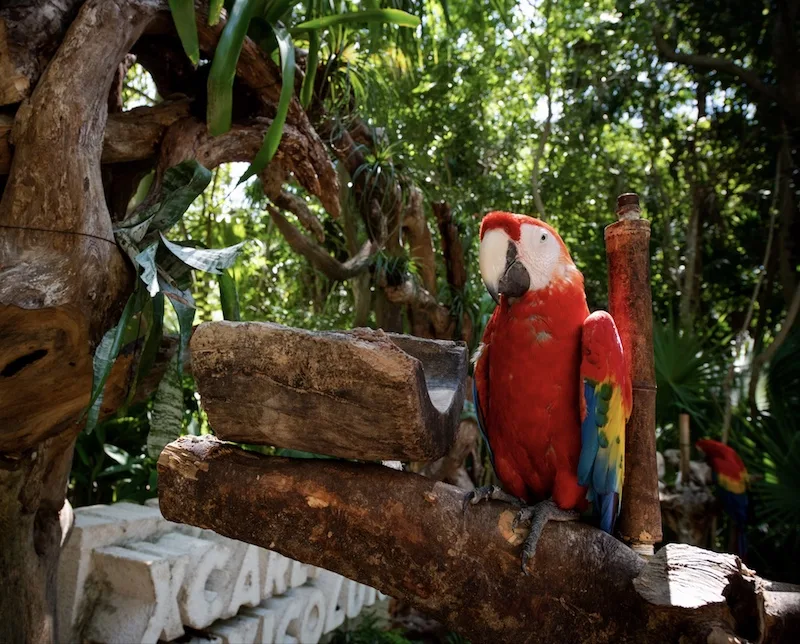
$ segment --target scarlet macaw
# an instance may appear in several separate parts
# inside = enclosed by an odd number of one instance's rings
[[[632,407],[631,385],[620,339],[612,317],[602,310],[589,315],[582,278],[562,240],[552,227],[532,217],[504,212],[491,212],[481,221],[479,263],[483,282],[497,304],[476,354],[474,373],[474,399],[480,428],[487,441],[493,465],[505,491],[493,485],[467,494],[464,505],[489,499],[538,504],[521,509],[514,522],[532,519],[530,534],[522,551],[523,572],[535,553],[536,544],[547,520],[574,520],[592,501],[601,516],[601,528],[612,533],[620,504],[624,473],[625,424]]]
[[[731,517],[735,529],[737,554],[744,559],[747,548],[745,529],[748,520],[749,500],[747,492],[750,477],[742,460],[734,449],[727,445],[712,439],[702,439],[697,441],[696,446],[705,456],[712,471],[712,477],[718,488],[724,510]]]

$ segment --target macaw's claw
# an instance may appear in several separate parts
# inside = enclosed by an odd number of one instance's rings
[[[547,521],[571,521],[580,519],[577,511],[564,510],[558,507],[556,503],[551,500],[545,500],[533,506],[523,507],[518,513],[512,523],[512,529],[516,528],[519,523],[530,522],[531,526],[530,532],[523,545],[522,560],[522,570],[525,575],[530,574],[538,543]]]
[[[474,489],[466,494],[463,503],[462,510],[464,513],[469,505],[474,505],[484,500],[497,500],[507,502],[519,506],[523,503],[516,497],[503,491],[498,485],[491,485]]]

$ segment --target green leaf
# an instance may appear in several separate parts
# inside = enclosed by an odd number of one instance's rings
[[[208,23],[211,26],[215,26],[219,21],[221,13],[223,6],[224,0],[210,0],[209,4]]]
[[[192,332],[192,326],[196,310],[195,303],[189,290],[180,290],[165,280],[159,277],[159,282],[161,289],[169,300],[175,312],[178,319],[180,330],[180,338],[178,351],[181,369],[183,362],[183,353],[187,345]]]
[[[318,65],[320,42],[320,35],[317,30],[313,30],[309,35],[309,45],[306,66],[306,72],[303,81],[300,96],[300,101],[303,108],[307,109],[310,104],[313,97],[314,85]],[[308,0],[307,5],[307,18],[311,20],[315,2],[313,0]]]
[[[388,24],[394,24],[402,27],[417,28],[421,23],[420,18],[401,10],[395,9],[371,9],[357,12],[350,12],[325,16],[301,23],[291,30],[294,32],[317,30],[348,23],[365,23],[376,22]]]
[[[252,176],[261,172],[272,159],[279,145],[283,132],[283,128],[294,91],[295,60],[294,53],[294,46],[288,33],[282,28],[274,27],[274,32],[277,38],[281,61],[282,85],[280,96],[274,120],[266,132],[262,145],[254,160],[236,184],[242,183]]]
[[[126,403],[129,405],[135,395],[138,384],[142,379],[146,377],[155,362],[163,335],[164,301],[164,293],[159,291],[150,301],[151,311],[151,319],[147,337],[139,361],[134,380],[129,391]]]
[[[79,440],[75,446],[76,452],[84,466],[90,467],[90,460],[88,454],[86,450]]]
[[[92,393],[88,408],[84,413],[86,417],[85,431],[90,434],[97,424],[102,401],[103,389],[120,350],[124,333],[128,322],[135,313],[140,301],[139,293],[141,290],[138,286],[129,298],[123,310],[121,317],[117,324],[106,332],[96,349],[93,360],[93,376]]]
[[[181,434],[184,411],[184,402],[181,375],[182,371],[179,352],[176,352],[171,360],[166,372],[156,392],[150,423],[150,429],[147,439],[147,453],[152,458],[157,459],[164,448],[168,443],[178,438]]]
[[[153,243],[138,254],[135,258],[135,262],[144,269],[140,277],[141,281],[145,284],[147,291],[151,297],[155,297],[159,290],[157,275],[156,259],[157,243]]]
[[[195,18],[194,0],[168,0],[168,2],[178,34],[185,52],[194,66],[198,65],[200,57],[198,39]]]
[[[238,295],[235,281],[228,271],[224,271],[218,276],[221,306],[223,314],[224,320],[236,321],[240,321],[240,311]]]
[[[263,14],[263,19],[270,24],[274,24],[284,16],[293,6],[297,4],[299,0],[275,0],[266,4]]]
[[[152,237],[156,231],[166,230],[176,223],[186,211],[197,196],[201,194],[211,181],[211,172],[193,159],[185,161],[166,170],[157,200],[147,200],[128,217],[114,228],[116,238],[125,237],[135,245],[142,241],[149,231]]]
[[[112,229],[119,244],[120,239],[126,240],[131,243],[129,248],[125,248],[126,252],[130,255],[133,248],[137,248],[136,253],[132,255],[131,259],[135,261],[135,256],[138,252],[137,244],[139,244],[145,236],[152,220],[159,206],[155,206],[135,211],[131,216]]]
[[[226,269],[233,265],[247,241],[222,249],[208,249],[192,248],[171,242],[161,234],[161,239],[165,246],[179,259],[192,268],[213,274],[220,274],[222,270]]]
[[[250,22],[263,0],[236,0],[219,40],[211,66],[208,80],[207,127],[212,136],[217,136],[228,131],[231,125],[232,91],[237,63]]]
[[[440,5],[443,11],[445,22],[448,27],[451,27],[451,22],[450,18],[448,0],[440,0]]]
[[[123,449],[115,445],[109,444],[105,444],[102,449],[106,454],[120,465],[128,466],[131,459],[130,454]]]
[[[192,268],[187,265],[168,250],[163,244],[159,244],[156,261],[162,275],[167,274],[178,290],[187,290],[191,288],[193,284],[192,277]],[[201,242],[194,240],[183,241],[181,245],[189,247],[196,245],[202,248],[206,248]]]
[[[130,200],[128,206],[129,211],[133,211],[137,207],[144,201],[148,194],[155,176],[155,171],[152,170],[141,179],[133,196]]]
[[[154,236],[156,231],[166,231],[179,220],[197,197],[204,191],[211,181],[212,173],[194,159],[190,159],[170,168],[165,172],[161,188],[161,196],[152,220],[149,226],[149,232]]]
[[[301,104],[304,109],[308,109],[313,97],[315,79],[317,71],[320,45],[320,38],[317,32],[315,31],[310,34],[309,41],[309,49],[307,59],[307,71],[302,83],[301,94]]]

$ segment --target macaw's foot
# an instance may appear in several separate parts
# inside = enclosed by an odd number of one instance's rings
[[[530,522],[531,526],[530,532],[524,543],[522,555],[522,570],[527,576],[532,568],[532,563],[536,553],[536,549],[544,528],[548,521],[569,521],[578,520],[580,515],[577,511],[562,510],[553,500],[547,500],[532,506],[523,507],[516,516],[512,524],[512,529],[516,528],[519,523]]]
[[[477,488],[469,492],[465,495],[462,509],[465,513],[468,505],[474,505],[484,500],[497,500],[507,502],[519,506],[523,503],[516,497],[503,491],[498,485],[492,485]]]

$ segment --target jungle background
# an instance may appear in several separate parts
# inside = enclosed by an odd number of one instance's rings
[[[285,186],[270,191],[266,174],[236,185],[248,164],[226,163],[213,168],[208,186],[167,234],[172,241],[199,248],[221,248],[244,242],[237,262],[220,274],[192,271],[190,289],[197,307],[193,323],[223,319],[259,320],[312,329],[383,328],[431,337],[464,339],[474,351],[494,305],[476,270],[479,221],[490,210],[508,210],[541,217],[558,229],[584,276],[590,309],[607,307],[607,280],[603,228],[613,221],[616,195],[635,190],[652,225],[651,252],[658,393],[658,449],[678,448],[678,414],[690,414],[692,439],[727,436],[758,480],[752,484],[753,516],[749,527],[750,565],[770,579],[800,582],[796,562],[800,552],[800,361],[797,188],[798,103],[798,10],[791,2],[561,0],[468,2],[399,0],[351,2],[269,3],[293,36],[298,74],[316,57],[314,95],[301,97],[310,116],[327,145],[339,176],[339,217],[290,172]],[[74,506],[151,498],[157,494],[155,459],[147,446],[159,391],[154,391],[78,437],[68,496]],[[340,21],[314,32],[290,29],[305,19],[377,8],[400,8],[421,20],[415,29],[381,22]],[[130,58],[122,89],[124,111],[165,101],[147,62]],[[172,401],[184,433],[209,432],[189,375],[182,380],[183,400]],[[475,485],[492,477],[485,449],[475,437],[457,464]],[[147,174],[127,208],[130,213],[142,202],[153,175]],[[178,335],[178,318],[167,306],[163,333]],[[727,526],[721,518],[714,546],[724,548]],[[362,212],[378,212],[379,235]],[[130,322],[141,324],[147,308]],[[211,64],[201,59],[198,75]]]

